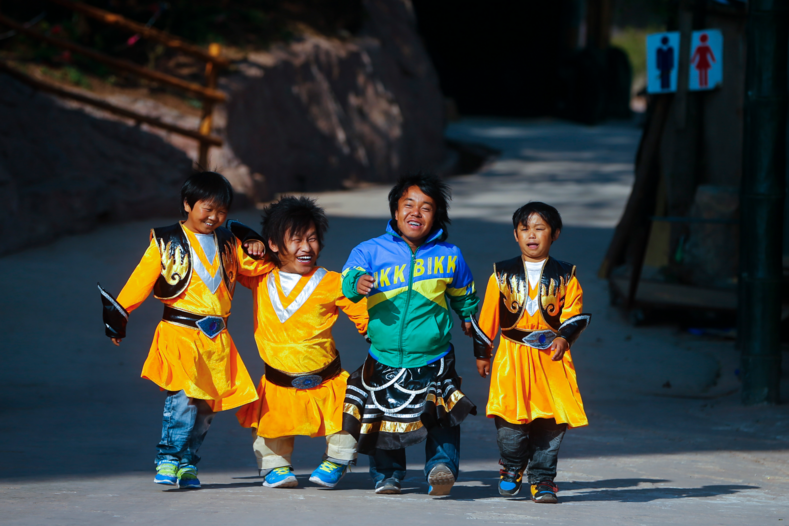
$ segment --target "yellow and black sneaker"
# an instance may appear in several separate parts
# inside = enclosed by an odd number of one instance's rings
[[[550,479],[531,485],[532,500],[537,503],[558,503],[558,498],[557,496],[558,488]]]
[[[522,484],[522,477],[524,469],[514,470],[508,469],[504,465],[504,469],[500,469],[500,480],[498,486],[499,493],[503,496],[508,497],[516,496],[520,491]]]

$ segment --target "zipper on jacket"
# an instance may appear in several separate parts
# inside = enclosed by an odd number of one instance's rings
[[[411,260],[409,272],[409,278],[406,302],[404,309],[404,315],[401,322],[399,333],[398,349],[400,354],[400,366],[402,367],[404,357],[403,356],[403,332],[406,322],[406,318],[408,315],[408,310],[412,293],[413,277],[416,252],[420,249],[417,247],[416,251],[411,251],[407,244],[406,245],[411,253]]]

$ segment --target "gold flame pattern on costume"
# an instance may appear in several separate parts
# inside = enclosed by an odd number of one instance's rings
[[[159,239],[159,249],[161,256],[161,274],[169,285],[175,285],[187,277],[186,274],[189,269],[189,264],[186,253],[179,244],[174,248],[171,240],[165,246],[164,241]]]
[[[540,297],[541,304],[548,316],[558,316],[565,304],[566,288],[566,284],[563,277],[560,277],[558,282],[550,278],[550,283],[546,291],[546,285],[541,286]]]
[[[526,293],[523,281],[518,279],[516,275],[509,276],[504,272],[500,278],[499,287],[507,309],[512,313],[518,313],[521,309],[526,299]]]
[[[225,249],[221,252],[223,269],[231,284],[236,281],[237,267],[235,247],[229,242],[225,242]]]

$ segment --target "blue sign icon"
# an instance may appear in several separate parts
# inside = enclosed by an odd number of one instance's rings
[[[680,39],[680,32],[666,32],[648,35],[646,40],[647,50],[647,93],[671,93],[677,91],[677,85]]]
[[[692,32],[691,41],[689,83],[689,90],[694,91],[711,90],[721,86],[723,78],[723,38],[720,30],[711,29]]]

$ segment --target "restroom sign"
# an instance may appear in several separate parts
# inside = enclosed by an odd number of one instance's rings
[[[652,94],[677,92],[677,85],[680,39],[680,32],[665,32],[647,35],[647,92]]]
[[[723,38],[720,30],[711,29],[707,30],[693,31],[691,39],[689,75],[689,90],[694,91],[700,91],[716,89],[721,86],[723,78]]]

